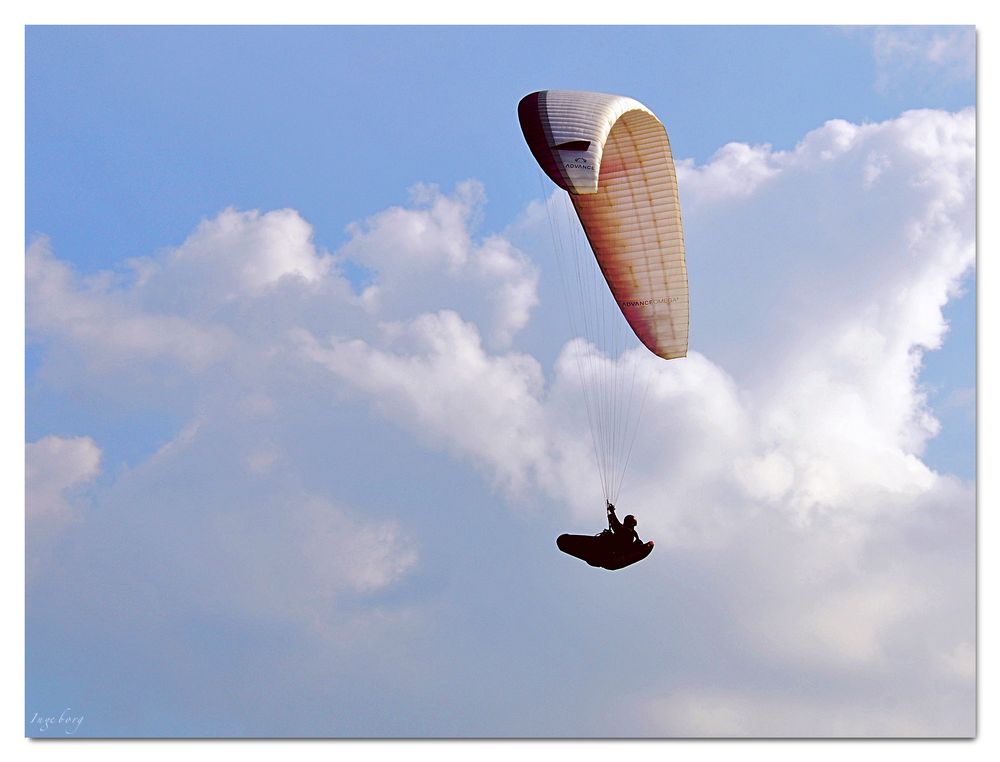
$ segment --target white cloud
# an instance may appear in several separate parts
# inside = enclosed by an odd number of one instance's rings
[[[656,365],[630,482],[631,508],[660,547],[681,554],[709,593],[728,601],[733,637],[759,658],[826,677],[875,671],[906,686],[913,652],[953,665],[972,637],[969,596],[941,603],[956,591],[971,591],[973,491],[931,471],[919,456],[938,429],[918,380],[923,353],[940,346],[947,328],[941,309],[974,265],[975,114],[919,111],[879,124],[854,125],[835,120],[807,135],[792,152],[729,147],[704,167],[684,167],[688,251],[695,290],[694,346],[698,347],[699,323],[730,317],[726,336],[708,336],[708,354]],[[413,317],[376,338],[307,345],[312,356],[369,397],[391,419],[488,467],[500,483],[520,486],[530,474],[550,496],[564,498],[577,518],[596,517],[579,423],[581,406],[572,404],[577,371],[568,346],[548,386],[537,382],[535,366],[518,355],[486,355],[475,328],[451,313]],[[974,692],[967,681],[956,704],[939,715],[920,706],[872,725],[859,712],[833,722],[832,732],[966,733]],[[950,527],[953,536],[933,559],[915,550],[911,535],[929,519]],[[823,712],[803,702],[799,720],[786,718],[792,732],[821,733]],[[727,314],[726,289],[742,290],[748,318]],[[743,729],[770,733],[780,722],[773,707]],[[945,621],[930,647],[913,634]],[[698,259],[715,256],[717,267],[708,273]],[[703,236],[708,229],[730,233],[719,241]],[[734,710],[724,707],[717,731]]]
[[[321,346],[309,334],[302,337],[304,351],[355,388],[372,397],[380,409],[408,427],[419,440],[442,443],[458,455],[470,454],[477,462],[488,464],[502,483],[515,489],[525,487],[532,469],[545,459],[540,396],[543,385],[541,369],[532,357],[517,353],[493,357],[485,352],[477,329],[452,310],[420,316],[407,324],[388,324],[383,331],[389,343],[401,348],[394,353],[379,350],[360,340],[336,340]]]
[[[292,209],[265,213],[229,209],[204,222],[180,245],[128,263],[129,271],[81,277],[54,255],[47,239],[38,239],[27,251],[28,336],[43,352],[39,391],[71,388],[83,407],[113,406],[124,400],[135,415],[155,418],[163,408],[187,422],[148,458],[118,472],[94,497],[97,506],[60,558],[61,568],[75,569],[116,602],[133,600],[99,563],[85,572],[91,547],[113,534],[111,557],[131,559],[132,586],[150,596],[151,611],[170,598],[193,608],[309,626],[315,637],[343,640],[372,634],[363,621],[398,622],[399,607],[351,603],[393,587],[420,570],[420,542],[407,519],[338,499],[330,484],[350,479],[336,462],[353,439],[337,432],[352,415],[342,406],[343,391],[299,353],[295,332],[373,334],[412,300],[437,299],[452,292],[503,344],[526,322],[535,298],[535,270],[525,256],[499,237],[474,241],[470,228],[483,201],[481,187],[466,183],[450,198],[431,188],[417,188],[414,209],[393,209],[355,229],[345,249],[332,256],[314,245],[311,227]],[[29,463],[30,511],[70,513],[65,491],[75,484],[52,479],[51,470],[34,479]],[[352,251],[371,277],[369,288],[381,289],[382,303],[360,296],[340,268]],[[426,342],[447,342],[463,328],[444,313],[438,336],[428,317]],[[139,612],[126,606],[119,612],[125,629]],[[447,368],[429,368],[427,382]],[[118,408],[112,418],[131,425]],[[42,439],[36,456],[51,449]],[[57,372],[43,370],[58,361]]]
[[[314,514],[304,546],[304,555],[317,577],[318,587],[344,585],[352,591],[363,593],[379,590],[395,583],[414,569],[418,561],[418,552],[396,522],[360,522],[352,519],[322,503],[310,505],[310,511]]]
[[[25,548],[27,573],[29,581],[38,576],[50,559],[53,545],[67,530],[85,519],[84,502],[80,492],[92,484],[100,473],[102,451],[91,437],[64,437],[50,435],[25,445]]]
[[[107,365],[125,359],[137,361],[164,358],[193,370],[202,370],[228,350],[231,339],[229,332],[218,326],[202,324],[197,318],[145,311],[136,307],[132,294],[115,290],[107,276],[82,282],[67,264],[55,258],[47,239],[38,239],[29,247],[26,259],[27,330],[33,336],[53,336],[84,354],[91,363]]]
[[[940,310],[974,261],[973,229],[968,225],[974,186],[974,119],[970,111],[953,116],[932,112],[911,112],[885,124],[857,126],[837,120],[809,134],[793,152],[761,156],[771,168],[767,190],[743,201],[746,212],[725,203],[725,212],[738,218],[751,212],[769,236],[783,244],[783,201],[816,194],[812,186],[818,175],[830,204],[818,206],[823,240],[816,239],[820,253],[776,250],[778,260],[820,265],[819,272],[795,272],[805,294],[793,294],[784,306],[783,329],[768,347],[756,346],[755,366],[766,362],[767,377],[737,374],[736,388],[707,384],[701,372],[683,409],[712,408],[708,421],[752,421],[758,442],[737,438],[730,461],[743,479],[754,473],[768,482],[750,487],[771,496],[790,495],[785,503],[797,513],[851,502],[857,490],[877,485],[891,492],[928,490],[934,475],[918,460],[922,446],[937,430],[917,381],[922,351],[939,346],[947,326]],[[525,464],[512,469],[510,458],[548,458],[561,447],[536,443],[539,435],[570,430],[566,421],[542,420],[557,405],[554,395],[547,399],[536,369],[519,355],[486,356],[475,328],[451,312],[390,325],[376,341],[336,340],[323,362],[383,404],[391,404],[394,418],[411,420],[427,437],[437,434],[509,474],[526,472]],[[880,210],[889,234],[866,240],[867,228],[851,229],[852,219],[869,214],[870,199],[858,192],[871,182],[864,169],[874,151],[892,161],[894,186],[880,191],[892,199],[903,193],[903,203]],[[694,173],[720,186],[744,188],[742,169],[725,154]],[[754,303],[773,301],[778,283],[771,263],[761,263]],[[493,450],[461,426],[472,415],[492,421],[486,429],[505,445]],[[674,383],[702,361],[694,359],[657,366],[657,384]],[[551,389],[561,389],[562,374],[575,377],[574,362],[560,362]],[[690,216],[692,227],[716,221],[696,204]],[[676,420],[677,410],[649,411],[648,420]],[[525,453],[509,455],[509,442],[526,443]],[[375,346],[396,345],[396,354]],[[737,225],[734,247],[742,241]],[[796,229],[808,231],[811,219]],[[716,422],[708,436],[720,433]],[[715,278],[729,277],[725,268]],[[721,399],[730,409],[718,410]]]
[[[925,81],[936,81],[936,85],[950,85],[956,82],[974,80],[975,74],[976,32],[973,26],[958,26],[954,27],[879,27],[870,33],[877,70],[876,90],[887,93],[902,82],[920,77]]]
[[[739,481],[750,497],[756,500],[761,500],[773,503],[787,495],[794,483],[795,469],[790,459],[778,451],[773,450],[758,456],[744,456],[737,458],[734,464]]]
[[[690,591],[691,637],[675,647],[695,652],[708,632],[721,655],[748,668],[713,687],[647,694],[637,699],[647,732],[687,733],[964,733],[974,712],[973,488],[929,469],[920,454],[938,429],[920,384],[921,359],[947,336],[942,309],[974,266],[975,114],[914,111],[880,124],[829,123],[808,134],[791,152],[730,144],[704,166],[680,166],[692,288],[692,354],[664,363],[643,350],[592,359],[596,365],[647,368],[651,380],[624,498],[658,548],[637,578],[647,598],[677,586]],[[578,374],[585,341],[548,336],[560,323],[562,304],[538,298],[539,279],[554,277],[505,237],[473,235],[485,199],[481,186],[466,182],[451,195],[419,186],[409,207],[386,210],[349,230],[350,242],[333,254],[317,249],[307,223],[294,212],[225,212],[205,222],[180,246],[134,264],[131,277],[79,278],[40,241],[28,251],[28,326],[45,350],[88,358],[76,371],[157,402],[175,388],[136,369],[155,360],[187,379],[186,429],[146,461],[122,472],[99,498],[106,509],[66,557],[85,568],[90,542],[116,528],[110,556],[128,558],[154,587],[165,573],[170,597],[207,610],[307,625],[339,645],[364,634],[370,618],[401,611],[374,601],[448,552],[421,528],[424,520],[444,522],[450,506],[382,505],[339,496],[361,480],[357,465],[390,459],[380,425],[402,432],[392,469],[441,449],[478,469],[516,504],[545,501],[547,514],[579,527],[600,521],[600,504]],[[674,615],[651,604],[634,636],[655,641]],[[678,664],[648,647],[647,673],[677,686]],[[550,362],[527,351],[540,336],[565,344]],[[75,485],[92,476],[78,446],[81,466],[53,484]],[[426,472],[406,487],[417,495],[445,477]],[[510,230],[523,233],[540,217],[534,208]],[[892,698],[894,711],[872,720],[882,695]],[[361,285],[344,275],[355,264],[369,274]],[[525,614],[524,627],[538,626],[544,611]],[[465,504],[473,529],[488,524]],[[582,633],[581,654],[597,646]],[[518,511],[522,524],[543,521]]]
[[[93,508],[61,548],[59,562],[47,570],[46,585],[69,583],[86,592],[69,607],[114,618],[122,631],[141,630],[151,616],[159,616],[173,607],[192,616],[224,616],[269,627],[301,629],[320,639],[351,631],[379,606],[358,613],[354,601],[389,589],[419,568],[419,546],[402,520],[366,513],[364,509],[302,487],[287,445],[288,430],[266,427],[277,441],[264,443],[253,437],[252,410],[245,419],[227,408],[193,422],[142,464],[120,472],[114,482],[95,496]],[[53,483],[73,485],[93,476],[94,445],[86,439],[53,444],[48,437],[35,445],[34,461],[42,447],[49,469],[35,468],[35,480],[60,475]]]
[[[772,152],[770,146],[751,146],[740,143],[730,143],[718,150],[705,165],[698,166],[690,159],[679,161],[677,165],[679,184],[683,189],[685,209],[692,205],[717,203],[728,198],[739,198],[749,196],[761,185],[778,173],[781,154]]]
[[[256,294],[286,277],[302,279],[307,282],[317,282],[329,272],[331,265],[330,258],[317,252],[313,243],[311,226],[293,210],[285,209],[262,214],[256,211],[239,211],[229,208],[210,220],[204,220],[182,246],[171,251],[164,266],[174,278],[183,277],[202,282],[202,294],[229,301],[244,293]]]
[[[502,237],[492,235],[479,243],[471,236],[485,202],[485,191],[479,183],[469,181],[459,184],[453,196],[445,196],[434,186],[418,186],[412,190],[414,208],[390,208],[349,229],[352,238],[337,255],[375,271],[375,280],[363,293],[364,304],[381,320],[399,320],[427,310],[451,309],[476,322],[494,348],[505,348],[528,321],[532,309],[537,303],[537,272],[534,264]]]
[[[47,239],[40,238],[28,248],[26,270],[29,337],[55,348],[77,351],[97,375],[114,375],[123,382],[141,366],[164,362],[201,373],[211,366],[240,367],[252,374],[246,363],[265,362],[287,342],[287,331],[304,327],[319,333],[348,331],[367,336],[378,322],[397,320],[431,306],[453,306],[481,326],[492,346],[505,347],[525,325],[536,302],[537,271],[533,264],[507,241],[495,235],[476,242],[471,233],[485,199],[481,185],[466,181],[450,197],[427,185],[414,188],[414,208],[392,208],[350,229],[351,239],[335,256],[323,252],[313,243],[311,226],[292,209],[269,212],[226,210],[201,224],[180,246],[128,262],[129,271],[81,278],[54,255]],[[341,268],[343,262],[366,270],[370,277],[359,295]]]
[[[25,448],[26,516],[29,521],[64,522],[74,513],[68,492],[94,480],[100,471],[101,451],[91,437],[72,437],[46,436],[35,442],[28,443]]]

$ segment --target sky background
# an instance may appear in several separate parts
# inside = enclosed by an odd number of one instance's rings
[[[26,734],[47,735],[31,718],[79,711],[81,736],[967,736],[975,731],[975,33],[968,27],[239,28],[30,27],[26,34]],[[621,505],[658,546],[644,563],[614,574],[594,570],[554,549],[558,533],[598,531],[604,514],[566,348],[573,336],[563,315],[538,173],[517,126],[516,103],[526,93],[547,87],[595,90],[634,96],[666,123],[678,167],[692,297],[690,357],[658,365]]]

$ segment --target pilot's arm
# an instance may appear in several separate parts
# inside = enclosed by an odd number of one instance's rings
[[[615,513],[615,506],[608,502],[607,512],[608,514],[608,521],[610,526],[615,533],[620,532],[623,528],[623,526]]]

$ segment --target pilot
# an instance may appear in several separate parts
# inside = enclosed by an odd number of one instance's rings
[[[615,506],[607,501],[607,512],[609,525],[612,531],[612,544],[613,552],[617,553],[624,552],[632,548],[643,544],[636,531],[637,521],[633,515],[627,515],[623,521],[619,520],[615,513]]]

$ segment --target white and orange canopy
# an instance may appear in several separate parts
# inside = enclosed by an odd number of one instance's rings
[[[569,194],[597,260],[617,304],[638,338],[654,353],[668,360],[688,354],[689,303],[685,251],[676,173],[666,129],[656,116],[638,101],[622,96],[580,91],[550,90],[532,93],[520,100],[518,111],[521,128],[532,153],[545,173]]]

